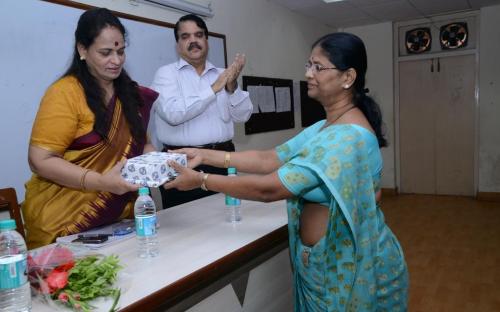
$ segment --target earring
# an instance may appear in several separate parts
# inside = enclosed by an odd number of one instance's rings
[[[83,61],[85,60],[85,57],[84,56],[80,56],[80,60]]]
[[[344,89],[347,89],[351,86],[348,85],[344,85]]]

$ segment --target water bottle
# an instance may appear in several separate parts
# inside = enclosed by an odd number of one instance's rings
[[[240,208],[241,203],[240,199],[236,198],[233,197],[226,194],[225,196],[226,214],[226,221],[229,222],[237,222],[241,221]],[[228,175],[229,177],[234,176],[236,176],[236,168],[232,167],[228,167]]]
[[[134,205],[135,223],[136,233],[138,245],[138,256],[142,258],[154,257],[159,254],[157,232],[156,224],[157,224],[156,208],[153,200],[149,195],[149,190],[146,186],[139,189],[139,195]]]
[[[23,238],[16,230],[16,225],[15,221],[11,219],[0,220],[0,312],[6,312],[31,311],[31,294],[30,285],[27,279],[27,248]]]

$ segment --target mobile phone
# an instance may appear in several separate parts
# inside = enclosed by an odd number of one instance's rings
[[[73,242],[78,242],[86,244],[99,244],[107,241],[109,236],[109,234],[79,234],[77,238],[72,241]]]
[[[125,235],[131,233],[135,230],[135,220],[125,219],[116,224],[112,225],[112,229],[113,235],[119,236],[121,235]]]

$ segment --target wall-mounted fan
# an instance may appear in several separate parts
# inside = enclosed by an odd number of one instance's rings
[[[468,37],[468,32],[467,23],[463,22],[457,22],[444,25],[440,29],[440,40],[441,48],[445,50],[452,49],[462,48],[467,45]]]
[[[422,28],[417,28],[410,30],[406,32],[405,40],[405,44],[407,52],[412,54],[416,54],[425,52],[430,50],[431,48],[432,37],[431,36],[430,28],[424,27],[420,27]]]

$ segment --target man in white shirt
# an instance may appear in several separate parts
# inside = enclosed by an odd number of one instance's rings
[[[233,63],[226,69],[217,68],[207,60],[208,50],[208,30],[204,21],[196,15],[190,14],[180,18],[176,24],[174,30],[177,51],[180,57],[178,61],[162,67],[157,70],[151,88],[160,93],[160,97],[156,102],[152,110],[152,122],[150,126],[150,130],[153,142],[165,151],[186,147],[196,147],[230,151],[234,151],[234,145],[231,141],[234,135],[234,129],[233,122],[245,122],[250,118],[252,111],[252,105],[248,93],[240,89],[237,84],[237,79],[245,63],[245,56],[237,54]],[[212,194],[199,189],[185,192],[174,190],[165,190],[161,188],[162,193],[163,207],[166,208]],[[217,168],[201,165],[198,169],[210,173],[225,174],[226,169]]]

